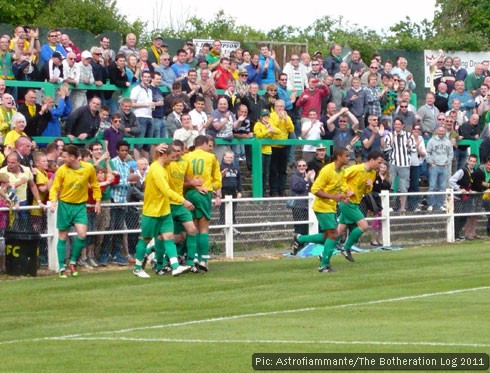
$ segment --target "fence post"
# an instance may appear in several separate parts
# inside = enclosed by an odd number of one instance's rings
[[[312,208],[315,196],[311,193],[309,193],[308,196],[308,222],[309,220],[308,227],[308,234],[311,235],[313,234],[318,233],[318,222],[315,214]]]
[[[262,176],[263,172],[262,167],[262,146],[261,142],[256,139],[255,138],[251,145],[252,155],[252,196],[255,198],[260,198],[264,197],[263,194],[263,189]]]
[[[59,268],[57,251],[58,235],[58,231],[56,227],[57,221],[57,212],[51,213],[48,206],[47,217],[47,233],[49,236],[47,237],[48,257],[48,269],[58,272]]]
[[[384,246],[391,246],[391,242],[390,219],[390,206],[389,191],[385,190],[382,190],[380,196],[381,196],[382,210],[382,215],[381,213],[382,221],[382,238]]]
[[[225,226],[226,224],[225,231],[225,254],[227,258],[233,259],[234,255],[233,248],[233,210],[232,195],[226,195],[223,201],[225,205]]]
[[[455,234],[454,213],[455,213],[454,208],[454,190],[450,188],[448,188],[447,190],[446,188],[446,193],[445,198],[446,196],[447,218],[447,230],[446,228],[447,236],[447,243],[451,243],[455,242]]]

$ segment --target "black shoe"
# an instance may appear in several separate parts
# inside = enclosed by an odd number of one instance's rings
[[[163,276],[169,273],[167,272],[162,268],[163,269],[155,269],[155,274],[159,276]]]
[[[199,261],[196,257],[194,260],[195,267],[196,267],[202,272],[208,272],[208,270],[207,263],[203,261]]]
[[[321,272],[327,273],[334,272],[335,272],[335,270],[329,266],[327,265],[328,266],[320,267],[319,267],[318,271]]]
[[[344,250],[346,249],[342,250],[342,254],[348,261],[355,262],[355,261],[352,255],[351,250]]]
[[[295,233],[293,237],[292,251],[293,255],[295,255],[301,250],[303,245],[298,241],[298,237],[301,235],[297,233]]]
[[[158,275],[162,276],[167,274],[172,273],[172,267],[168,265],[167,265],[161,269],[155,269],[155,273]]]
[[[461,236],[459,236],[455,238],[456,243],[457,242],[460,242],[465,240],[465,237]]]
[[[321,264],[322,260],[322,254],[318,255],[317,257]]]
[[[192,266],[190,270],[190,273],[198,274],[202,274],[205,272],[201,270],[198,267],[194,266]]]

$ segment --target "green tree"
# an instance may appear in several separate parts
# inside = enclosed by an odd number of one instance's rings
[[[20,0],[16,1],[2,1],[1,9],[2,23],[9,24],[14,26],[28,24],[32,24],[37,15],[49,4],[49,0]]]
[[[436,0],[436,7],[434,19],[434,27],[436,32],[436,36],[435,40],[440,39],[446,48],[453,50],[457,49],[464,50],[487,50],[490,46],[489,36],[490,34],[490,2],[478,0]]]
[[[405,20],[400,21],[389,28],[390,34],[384,42],[386,49],[423,50],[428,43],[433,38],[432,25],[430,22],[425,19],[419,24],[411,21],[410,17],[406,17]]]
[[[116,0],[19,0],[14,2],[2,1],[2,22],[14,25],[27,24],[38,27],[55,28],[53,27],[66,28],[76,28],[81,30],[90,32],[97,35],[106,30],[111,30],[119,32],[123,35],[132,32],[138,35],[142,34],[146,25],[140,21],[130,23],[125,16],[121,15],[118,10]]]

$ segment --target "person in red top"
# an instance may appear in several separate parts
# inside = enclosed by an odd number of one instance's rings
[[[215,88],[217,89],[221,89],[225,90],[228,88],[227,83],[229,78],[233,79],[232,73],[229,71],[230,65],[230,59],[227,57],[223,57],[220,59],[220,63],[216,70],[213,74],[215,82]]]
[[[321,111],[321,107],[322,99],[330,95],[330,90],[323,82],[316,78],[312,77],[308,78],[308,83],[309,89],[304,90],[296,102],[296,106],[302,108],[301,119],[302,119],[302,123],[308,119],[308,114],[311,109],[315,109],[319,114]]]

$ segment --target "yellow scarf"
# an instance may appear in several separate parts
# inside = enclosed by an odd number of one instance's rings
[[[157,64],[159,64],[160,58],[160,51],[153,45],[151,48],[151,49],[154,54],[156,58]]]
[[[36,113],[36,105],[30,105],[26,103],[26,107],[28,108],[29,113],[31,117],[34,117]]]

